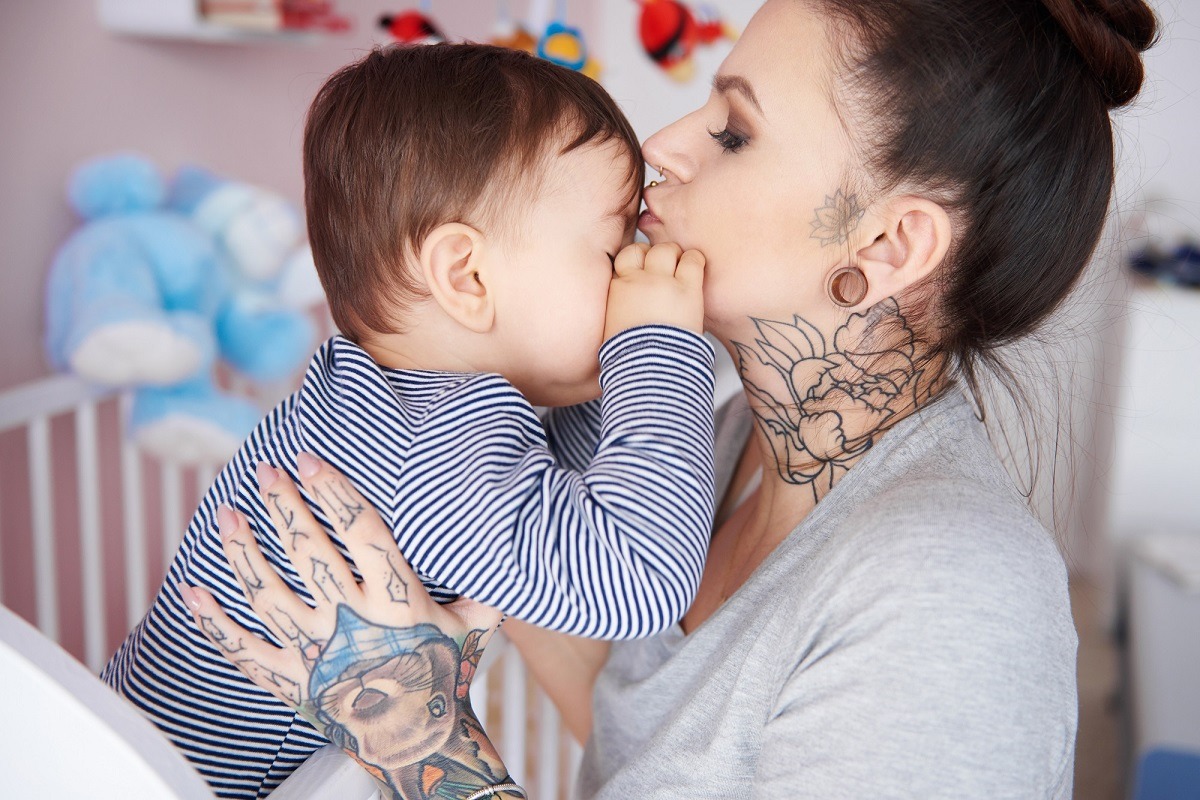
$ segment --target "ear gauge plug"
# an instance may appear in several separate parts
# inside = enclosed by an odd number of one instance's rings
[[[848,308],[858,305],[866,295],[868,290],[868,283],[865,275],[858,267],[848,266],[837,269],[831,274],[828,280],[826,289],[829,297],[834,304],[844,308]]]

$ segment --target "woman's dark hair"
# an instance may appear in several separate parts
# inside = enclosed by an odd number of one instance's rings
[[[851,117],[866,170],[879,190],[917,186],[942,202],[957,222],[952,250],[937,276],[937,300],[919,322],[936,353],[946,354],[975,393],[977,369],[995,365],[995,349],[1033,330],[1067,295],[1093,254],[1104,223],[1114,177],[1113,137],[1109,111],[1132,101],[1144,81],[1140,53],[1155,41],[1157,25],[1153,12],[1138,0],[815,0],[843,36],[845,62],[838,93],[849,93],[869,113]]]

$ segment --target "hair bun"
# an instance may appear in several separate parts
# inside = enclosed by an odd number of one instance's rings
[[[1097,79],[1110,108],[1118,108],[1130,102],[1138,93],[1143,83],[1144,73],[1141,53],[1153,44],[1157,36],[1157,23],[1154,13],[1143,0],[1043,0],[1045,6],[1066,33],[1074,46]]]

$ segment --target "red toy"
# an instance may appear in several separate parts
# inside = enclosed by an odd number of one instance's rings
[[[428,16],[416,10],[411,10],[395,15],[383,15],[379,21],[380,26],[399,42],[403,44],[429,44],[447,41],[445,37]]]
[[[696,12],[677,0],[639,0],[641,7],[639,22],[639,34],[642,45],[651,59],[675,79],[681,81],[689,80],[695,72],[692,56],[697,44],[710,44],[724,37],[733,39],[737,36],[720,18],[718,13],[710,6],[698,7]]]
[[[329,0],[284,0],[282,7],[282,24],[285,29],[294,30],[314,30],[334,32],[342,32],[350,29],[350,19],[336,13],[333,2]]]

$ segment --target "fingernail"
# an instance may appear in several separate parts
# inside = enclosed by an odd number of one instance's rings
[[[259,484],[260,491],[266,491],[270,486],[274,484],[278,478],[278,473],[275,469],[265,462],[259,462],[256,468],[256,472]]]
[[[316,475],[320,469],[321,463],[313,456],[304,452],[299,452],[296,457],[297,468],[299,473],[302,478],[310,478]]]
[[[198,610],[200,607],[200,600],[198,595],[189,587],[179,582],[177,589],[186,605],[193,610]]]
[[[238,526],[236,515],[228,505],[223,504],[218,507],[217,514],[218,528],[222,537],[228,536],[235,532]]]

